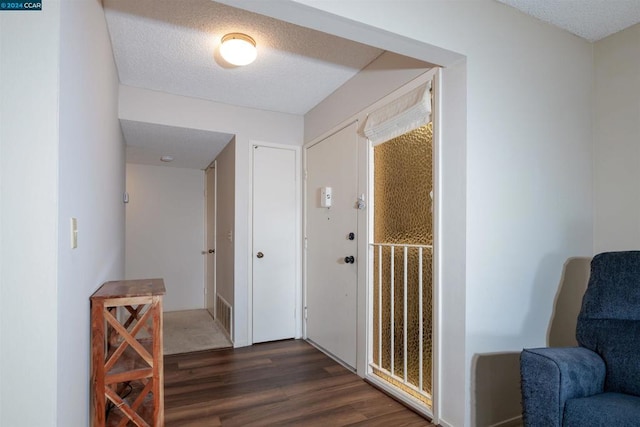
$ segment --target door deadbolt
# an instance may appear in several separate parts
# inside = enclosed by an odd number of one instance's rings
[[[353,264],[355,261],[354,256],[348,256],[344,258],[345,263],[349,264]]]
[[[264,256],[265,255],[261,252],[258,252],[256,256],[258,257],[256,258],[263,258]]]

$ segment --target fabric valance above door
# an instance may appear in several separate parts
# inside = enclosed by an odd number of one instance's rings
[[[369,114],[363,131],[366,137],[371,141],[374,146],[385,142],[425,125],[431,121],[431,83],[427,82],[381,108]]]

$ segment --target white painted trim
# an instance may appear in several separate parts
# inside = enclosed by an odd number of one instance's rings
[[[368,291],[368,284],[374,280],[375,275],[373,272],[374,258],[377,254],[371,248],[370,243],[374,241],[374,230],[373,225],[375,201],[373,186],[368,185],[374,180],[374,170],[371,166],[373,162],[374,149],[370,141],[363,138],[366,149],[366,161],[367,169],[365,190],[367,195],[366,230],[365,248],[364,249],[367,261],[366,272],[364,285],[367,304],[366,313],[366,324],[365,363],[366,365],[364,375],[367,376],[373,375],[373,371],[371,365],[373,361],[373,344],[374,340],[373,333],[373,323],[374,319],[373,314],[373,306],[379,302],[373,300],[373,292]]]
[[[213,160],[210,164],[204,171],[204,189],[205,187],[204,198],[205,211],[204,220],[204,240],[203,244],[205,260],[204,265],[204,302],[203,306],[208,311],[207,303],[208,293],[208,269],[209,264],[207,261],[209,247],[208,242],[208,235],[210,230],[208,230],[208,220],[209,214],[207,207],[209,189],[207,185],[207,172],[212,168],[214,175],[214,217],[213,224],[214,240],[213,255],[214,259],[213,264],[213,317],[217,320],[217,306],[216,302],[217,296],[217,221],[218,213],[217,208],[218,194],[217,189],[218,185],[217,170],[217,160]]]
[[[446,421],[447,420],[440,419],[440,421],[437,425],[441,426],[442,427],[455,427],[454,425]]]
[[[357,318],[357,338],[356,363],[358,375],[364,378],[369,367],[368,360],[369,353],[368,349],[370,340],[368,326],[372,320],[372,308],[367,287],[370,280],[370,267],[369,250],[370,234],[369,230],[372,223],[370,198],[368,188],[369,178],[372,173],[369,160],[369,143],[365,137],[358,133],[358,194],[365,194],[365,210],[358,210],[358,220],[357,224],[358,240],[357,256],[359,260],[365,260],[358,263],[357,303],[358,307]],[[361,117],[358,122],[363,123]]]
[[[217,260],[218,253],[217,246],[218,224],[218,173],[217,160],[213,160],[214,174],[214,232],[214,237],[213,241],[214,247],[214,273],[213,278],[214,286],[214,315],[217,319],[217,304],[215,303],[217,296],[217,269],[218,271]],[[232,325],[234,320],[232,317],[231,321]],[[232,338],[229,337],[231,342],[233,342]]]
[[[302,148],[302,162],[303,166],[302,173],[302,252],[302,279],[301,283],[302,287],[302,302],[301,306],[302,316],[302,338],[308,340],[306,312],[307,304],[307,261],[307,201],[308,159],[307,151],[310,146],[308,144],[304,144]]]
[[[249,346],[253,344],[253,270],[252,266],[253,262],[253,184],[254,162],[254,147],[260,146],[270,148],[282,149],[294,151],[295,155],[295,177],[296,181],[295,185],[296,199],[295,203],[296,207],[296,234],[295,238],[296,244],[296,257],[295,262],[296,280],[295,313],[296,321],[295,338],[301,338],[303,335],[303,314],[302,245],[302,197],[301,150],[300,146],[266,142],[254,140],[249,140],[250,157],[249,180],[249,189],[248,208],[250,213],[248,220],[248,242],[247,249],[248,265],[247,272],[248,278],[247,287],[247,336]]]
[[[208,287],[208,271],[209,269],[207,260],[208,250],[208,232],[209,234],[208,220],[209,212],[207,206],[208,191],[207,180],[207,171],[208,167],[204,171],[203,175],[204,199],[203,205],[204,203],[203,227],[204,231],[203,238],[203,250],[202,254],[205,259],[203,263],[203,308],[208,311],[207,303]],[[214,305],[214,320],[215,318],[215,303]]]
[[[248,181],[249,185],[248,208],[249,213],[248,217],[247,246],[247,274],[248,278],[247,283],[247,341],[248,346],[254,344],[253,337],[253,253],[253,186],[254,164],[254,146],[258,144],[254,144],[251,140],[248,145],[250,165]]]
[[[432,254],[433,258],[432,309],[433,328],[432,335],[432,405],[434,424],[440,424],[441,405],[442,401],[439,391],[442,379],[441,361],[442,357],[441,347],[442,333],[442,304],[441,291],[443,282],[441,272],[442,237],[443,228],[441,218],[443,218],[441,199],[442,189],[441,171],[442,167],[441,145],[442,141],[441,134],[441,74],[439,68],[433,77],[431,86],[433,103],[432,113],[433,133],[432,143],[433,147],[433,226],[433,249]]]

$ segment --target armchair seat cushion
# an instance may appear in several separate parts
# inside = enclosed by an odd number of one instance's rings
[[[620,427],[636,427],[640,425],[640,397],[632,395],[618,393],[608,392],[587,397],[577,398],[567,400],[564,411],[563,427],[575,427],[596,426],[607,427],[611,426]]]

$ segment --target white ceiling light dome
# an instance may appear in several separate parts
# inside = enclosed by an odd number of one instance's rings
[[[229,33],[222,37],[222,43],[220,47],[220,54],[228,63],[238,66],[242,66],[250,64],[256,59],[257,55],[256,42],[252,37],[242,33]]]

